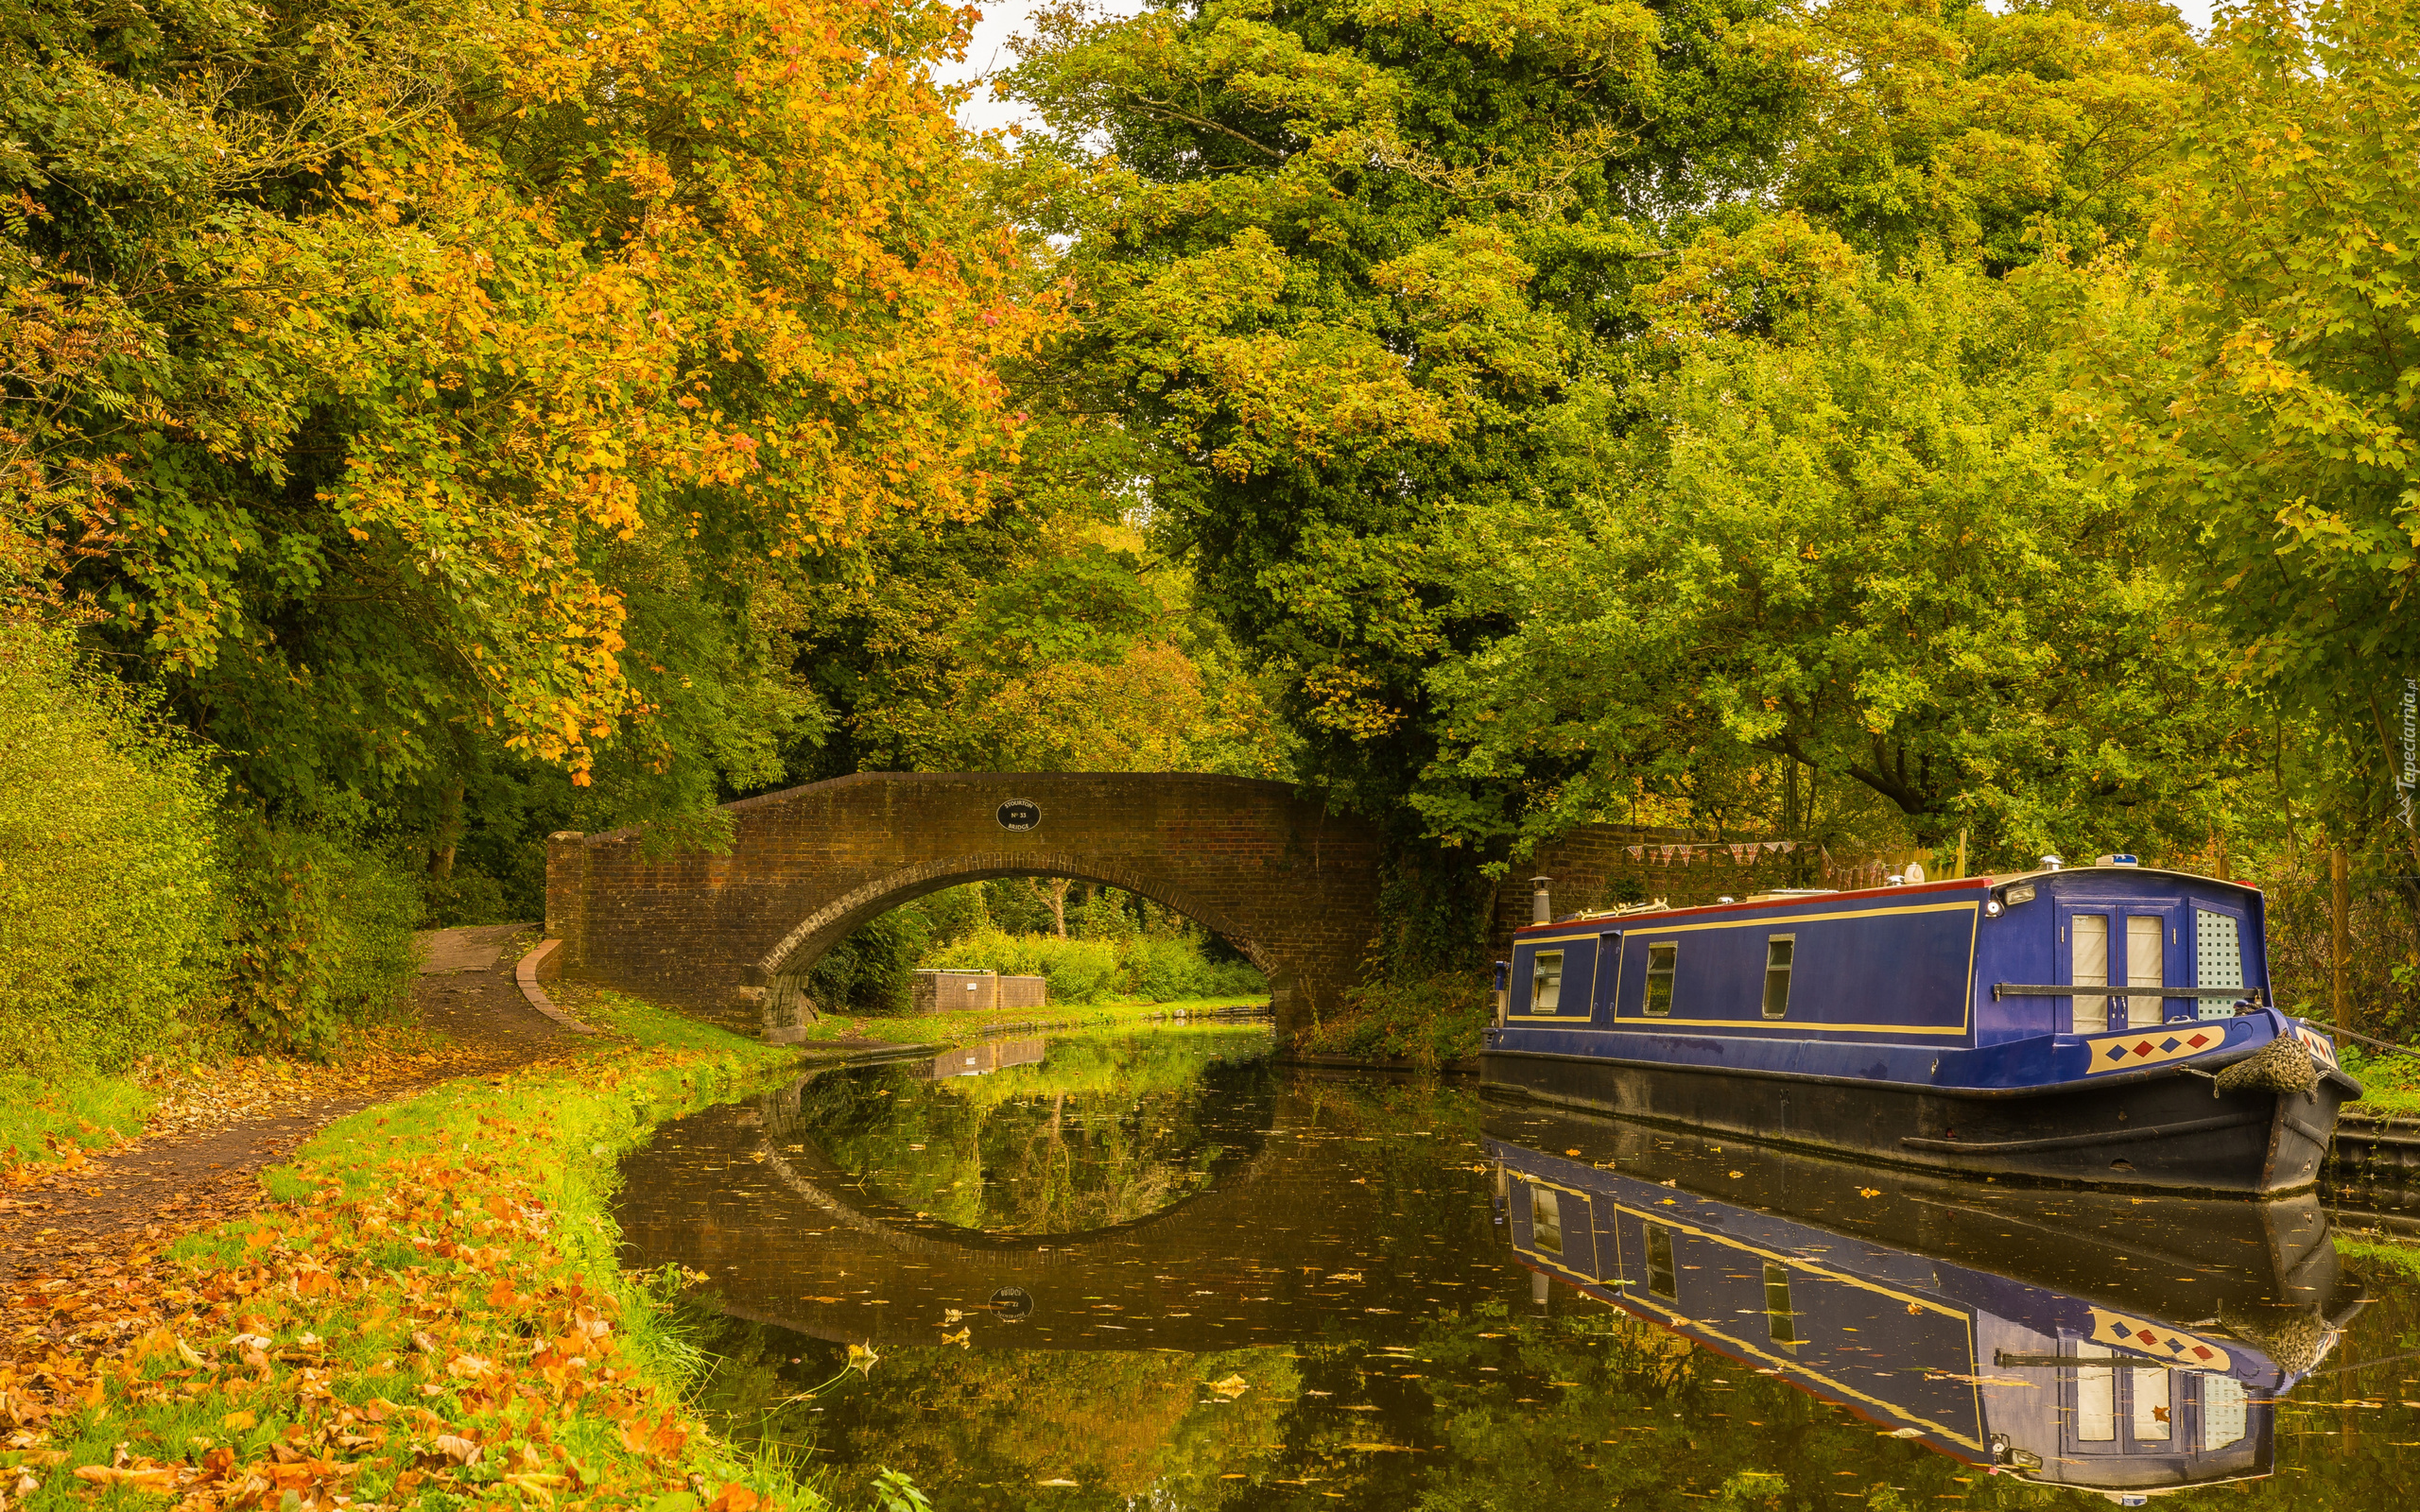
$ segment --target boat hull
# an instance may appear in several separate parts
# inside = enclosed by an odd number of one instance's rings
[[[1825,1153],[1906,1169],[2089,1188],[2258,1198],[2298,1193],[2315,1184],[2341,1106],[2357,1089],[2340,1074],[2326,1074],[2308,1095],[2257,1091],[2215,1094],[2211,1080],[2167,1068],[2103,1082],[2011,1090],[1919,1087],[1873,1080],[1785,1074],[1493,1048],[1481,1055],[1482,1084],[1492,1095],[1519,1097],[1697,1132]]]

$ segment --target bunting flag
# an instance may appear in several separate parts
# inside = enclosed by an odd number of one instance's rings
[[[1642,845],[1633,845],[1625,847],[1625,853],[1630,857],[1635,859],[1643,857],[1646,848]]]

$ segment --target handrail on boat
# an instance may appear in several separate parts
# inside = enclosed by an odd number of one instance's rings
[[[2260,1005],[2260,989],[2242,987],[2177,987],[2156,984],[2081,984],[2050,985],[1995,983],[1992,989],[1995,1000],[2004,997],[2063,997],[2084,996],[2189,998],[2237,998]]]

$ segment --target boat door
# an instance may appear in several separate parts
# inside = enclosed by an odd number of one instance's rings
[[[2114,898],[2103,901],[2080,898],[2062,901],[2057,908],[2059,984],[2115,988],[2115,993],[2081,992],[2069,999],[2070,1022],[2054,1025],[2054,1031],[2086,1036],[2115,1029],[2152,1027],[2167,1018],[2166,1000],[2158,988],[2181,984],[2192,952],[2179,937],[2183,909],[2177,902],[2137,898]]]

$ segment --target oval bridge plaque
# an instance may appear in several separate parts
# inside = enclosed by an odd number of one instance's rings
[[[1023,799],[1012,799],[1000,803],[996,811],[997,819],[1003,829],[1013,832],[1025,832],[1035,829],[1041,819],[1041,809],[1033,800]]]

